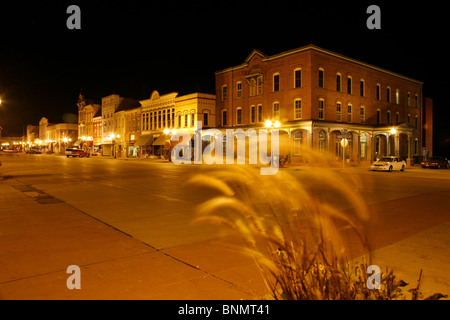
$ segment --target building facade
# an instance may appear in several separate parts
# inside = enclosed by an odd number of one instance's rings
[[[260,51],[254,50],[241,65],[216,72],[216,112],[219,127],[223,129],[230,128],[263,128],[267,120],[280,122],[280,154],[287,156],[291,162],[300,162],[304,160],[302,154],[305,147],[309,147],[321,154],[328,154],[338,160],[343,158],[347,161],[372,161],[377,157],[385,155],[396,155],[408,160],[412,165],[414,156],[422,156],[422,117],[425,100],[423,96],[423,82],[311,45],[303,47],[271,56],[266,55]],[[340,141],[345,138],[349,141],[347,147],[343,148]]]
[[[198,128],[198,122],[202,122],[202,128],[214,127],[216,124],[216,99],[215,95],[203,93],[196,93],[180,96],[175,92],[163,95],[160,95],[158,91],[154,91],[149,99],[141,101],[142,109],[141,126],[142,130],[140,138],[137,142],[137,146],[141,147],[141,154],[146,155],[167,155],[170,148],[170,135],[179,130],[184,130],[188,131],[193,135]]]
[[[100,104],[93,100],[87,100],[82,92],[80,93],[77,105],[78,107],[78,132],[79,136],[75,144],[75,145],[91,152],[93,151],[94,141],[94,119],[101,108]]]
[[[102,139],[102,155],[109,156],[117,156],[115,152],[116,150],[116,146],[121,146],[123,138],[116,130],[120,128],[118,121],[124,121],[123,118],[123,113],[119,113],[116,120],[116,110],[118,112],[140,107],[139,101],[133,99],[121,97],[116,94],[114,94],[109,96],[102,98],[102,104],[101,108],[102,112],[102,123],[101,127]],[[122,125],[122,122],[119,124]]]

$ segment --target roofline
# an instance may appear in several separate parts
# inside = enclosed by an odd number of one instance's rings
[[[280,53],[270,56],[265,56],[262,52],[258,50],[254,50],[247,58],[243,64],[233,67],[228,68],[215,72],[215,76],[222,74],[242,69],[248,67],[248,63],[253,55],[258,53],[262,58],[262,62],[270,61],[278,59],[295,54],[306,51],[311,50],[325,54],[346,61],[386,74],[405,80],[418,84],[423,85],[423,82],[385,69],[376,66],[356,59],[352,58],[346,56],[311,44],[305,46],[294,49]]]

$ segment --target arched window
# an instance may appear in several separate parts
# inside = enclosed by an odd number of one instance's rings
[[[242,107],[241,109],[240,107],[236,109],[236,124],[238,124],[238,125],[242,124]]]

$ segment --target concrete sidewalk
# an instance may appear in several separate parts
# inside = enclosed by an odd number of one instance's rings
[[[192,265],[178,258],[171,252],[158,251],[120,231],[113,228],[64,203],[42,204],[35,200],[39,198],[34,191],[24,192],[15,189],[20,183],[8,179],[0,182],[0,299],[208,299],[257,299],[264,288],[262,283],[252,283],[257,271],[252,260],[243,256],[236,255],[228,241],[201,243],[190,249],[177,248],[177,250],[199,252],[204,259],[214,266],[214,274],[205,270],[202,265]],[[65,273],[70,265],[78,265],[81,270],[81,290],[69,290],[65,284],[70,274]],[[234,274],[238,275],[235,283],[225,280],[220,275]]]
[[[228,236],[163,250],[157,250],[63,202],[59,202],[37,190],[30,189],[13,179],[0,181],[0,299],[119,299],[214,300],[261,299],[266,292],[263,281],[252,259],[236,252],[236,246],[241,244],[237,237]],[[387,266],[394,269],[399,278],[411,284],[406,289],[415,287],[419,272],[423,268],[422,290],[425,297],[434,293],[450,294],[450,276],[448,272],[450,265],[450,219],[448,209],[450,205],[450,194],[440,195],[426,194],[412,202],[409,198],[387,201],[371,207],[378,220],[370,232],[375,240],[374,263],[383,268]],[[65,284],[69,276],[66,271],[72,264],[81,268],[81,290],[69,290]],[[442,210],[443,214],[437,218],[429,219],[423,215],[423,210]],[[397,222],[406,216],[409,226],[399,226]],[[402,208],[393,215],[390,208]]]

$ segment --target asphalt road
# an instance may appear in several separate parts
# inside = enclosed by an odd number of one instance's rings
[[[198,187],[187,184],[189,179],[197,174],[210,172],[217,169],[228,170],[227,166],[176,165],[161,160],[126,160],[99,158],[68,158],[60,156],[14,154],[10,155],[1,154],[0,158],[3,163],[1,170],[5,179],[14,179],[74,207],[106,224],[115,228],[157,249],[165,249],[207,240],[220,236],[220,228],[210,225],[200,225],[191,223],[196,218],[197,206],[219,193],[203,187]],[[415,167],[402,172],[371,172],[365,167],[342,168],[333,169],[337,179],[348,183],[356,189],[369,205],[383,203],[400,199],[410,198],[412,203],[421,196],[450,191],[450,170],[432,170]],[[306,167],[294,167],[280,171],[288,172],[305,185],[321,199],[342,210],[351,209],[352,205],[346,199],[335,183],[328,183],[323,176],[317,175]],[[449,212],[424,212],[429,218],[448,219]],[[395,207],[392,212],[386,212],[386,216],[396,216]],[[407,222],[398,221],[399,226]]]

